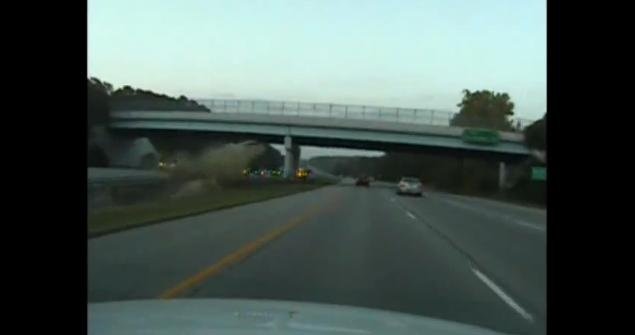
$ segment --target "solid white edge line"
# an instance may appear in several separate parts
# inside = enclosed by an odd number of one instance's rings
[[[416,218],[413,214],[408,211],[406,211],[406,214],[411,218],[415,220],[416,220]]]
[[[507,304],[525,319],[533,323],[534,321],[533,316],[525,310],[519,305],[510,297],[499,287],[482,273],[473,267],[471,267],[472,270],[478,278],[482,281]]]

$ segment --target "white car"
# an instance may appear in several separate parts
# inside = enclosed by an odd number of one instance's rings
[[[420,196],[422,196],[423,192],[422,188],[422,184],[419,179],[412,177],[404,177],[399,181],[398,187],[397,194],[410,194]]]

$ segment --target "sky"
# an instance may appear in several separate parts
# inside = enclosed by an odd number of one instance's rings
[[[539,119],[546,111],[546,1],[475,0],[395,1],[297,0],[241,1],[182,0],[88,0],[88,74],[109,82],[116,87],[127,85],[176,96],[182,94],[192,98],[264,99],[442,109],[457,112],[463,89],[475,90],[486,89],[509,93],[515,104],[515,116],[530,119]]]

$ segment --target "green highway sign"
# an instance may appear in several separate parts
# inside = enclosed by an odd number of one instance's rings
[[[532,180],[546,181],[547,176],[547,172],[545,167],[532,167],[532,177],[531,175]]]
[[[468,128],[463,130],[462,136],[462,140],[467,143],[477,144],[484,145],[497,145],[500,141],[500,137],[498,131],[493,130],[483,129]]]

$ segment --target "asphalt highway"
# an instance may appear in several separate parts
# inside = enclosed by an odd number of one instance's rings
[[[88,240],[88,301],[94,302],[143,299],[213,298],[243,298],[305,301],[357,306],[410,313],[475,325],[510,334],[544,334],[546,313],[546,211],[492,201],[427,191],[423,197],[397,196],[394,185],[374,182],[369,188],[353,186],[351,181],[308,192],[161,223]]]

